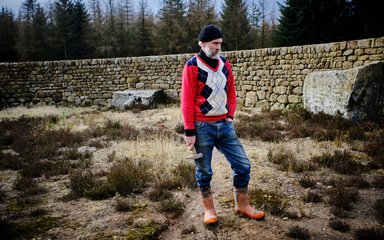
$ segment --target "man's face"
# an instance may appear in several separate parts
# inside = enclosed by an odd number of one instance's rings
[[[220,38],[207,42],[203,42],[202,44],[202,48],[205,53],[207,56],[208,57],[214,59],[219,59],[221,51],[221,47],[223,40],[224,39]]]

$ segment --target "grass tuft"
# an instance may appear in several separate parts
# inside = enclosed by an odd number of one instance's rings
[[[366,227],[364,228],[360,228],[355,230],[354,233],[354,239],[359,240],[368,240],[366,239],[373,240],[380,240],[384,239],[384,228],[382,227]]]
[[[140,131],[136,129],[136,128],[129,125],[122,125],[118,122],[116,121],[108,120],[105,126],[95,126],[88,130],[87,134],[94,138],[97,138],[105,136],[106,137],[110,140],[136,140],[140,133]]]
[[[124,196],[128,195],[132,193],[140,193],[144,191],[144,188],[146,188],[151,180],[152,176],[150,172],[151,166],[148,161],[140,161],[136,162],[128,158],[124,159],[114,164],[111,168],[110,172],[107,177],[109,183],[114,190]]]
[[[313,202],[314,203],[318,203],[322,202],[322,198],[321,194],[317,193],[319,192],[312,191],[308,191],[303,197],[303,201],[307,203]]]
[[[197,229],[195,225],[191,224],[191,225],[184,227],[182,227],[181,234],[184,235],[194,234],[197,233]]]
[[[121,212],[127,212],[131,211],[135,208],[134,204],[135,204],[133,200],[129,198],[123,198],[118,196],[116,199],[115,208],[116,211]]]
[[[271,122],[267,114],[264,115],[255,115],[251,116],[245,115],[239,115],[237,118],[238,120],[235,124],[236,131],[239,137],[246,138],[260,138],[261,140],[270,142],[283,140],[284,136],[282,131],[284,128],[279,122],[275,121]]]
[[[0,203],[4,202],[5,201],[7,197],[7,193],[6,192],[3,188],[3,185],[0,185]]]
[[[360,163],[355,160],[354,159],[352,155],[346,151],[335,151],[335,153],[334,154],[326,153],[320,156],[316,156],[312,158],[312,162],[313,161],[323,167],[331,168],[332,169],[336,172],[342,174],[357,174],[361,172],[364,168],[364,166]]]
[[[350,216],[348,212],[341,207],[337,207],[333,206],[332,208],[331,206],[330,213],[337,217],[342,218],[349,218]]]
[[[161,184],[156,184],[151,190],[148,194],[149,199],[153,201],[160,201],[171,198],[173,196],[171,192],[167,189],[165,188],[163,183],[159,183]]]
[[[288,218],[291,219],[295,220],[300,219],[300,216],[298,212],[296,211],[286,211],[283,216]]]
[[[310,238],[309,230],[307,228],[298,226],[299,225],[297,225],[289,227],[287,234],[287,236],[297,239],[305,240]]]
[[[359,197],[359,193],[357,188],[347,188],[340,186],[336,187],[328,190],[329,199],[329,203],[333,206],[342,208],[347,211],[352,210],[353,206],[352,207],[352,203],[357,202],[357,201]]]
[[[305,175],[298,180],[300,185],[301,186],[305,188],[312,188],[316,186],[316,181],[309,177],[310,176]]]
[[[379,169],[384,167],[384,130],[382,129],[380,130],[376,130],[374,135],[367,141],[366,142],[363,150],[366,154],[372,158],[371,164],[371,168],[375,169]]]
[[[36,180],[29,177],[25,177],[19,174],[13,186],[13,189],[20,191],[22,193],[27,196],[30,195],[39,195],[45,193],[46,191]]]
[[[270,149],[267,155],[268,160],[273,163],[279,165],[279,170],[284,171],[286,171],[298,173],[306,171],[312,169],[312,168],[309,163],[304,163],[298,160],[297,159],[293,152],[284,149],[280,149],[277,153],[273,153]]]
[[[271,214],[276,216],[284,214],[289,204],[287,200],[288,199],[284,199],[283,195],[282,195],[276,191],[263,190],[259,188],[254,188],[256,189],[251,189],[249,192],[250,203],[258,208],[262,208],[262,207]]]
[[[184,204],[180,201],[176,199],[172,198],[169,199],[161,200],[159,208],[160,212],[164,212],[168,214],[169,217],[173,218],[177,217],[182,214],[182,213],[184,210]]]
[[[375,216],[377,220],[380,224],[384,224],[384,198],[383,198],[376,200],[374,204],[373,203],[373,208]]]
[[[336,219],[331,219],[329,223],[329,226],[334,230],[341,232],[346,232],[350,230],[350,228],[349,224],[344,221]]]
[[[384,188],[384,175],[376,175],[376,177],[375,175],[371,181],[371,185],[376,188],[382,188],[380,189]]]
[[[175,185],[179,185],[181,187],[187,187],[191,189],[195,189],[197,186],[195,178],[195,165],[191,163],[184,161],[180,161],[176,166],[176,167],[172,169],[171,173],[173,177],[173,181],[175,182]]]

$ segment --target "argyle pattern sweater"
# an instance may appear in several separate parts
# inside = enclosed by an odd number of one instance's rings
[[[234,78],[229,61],[224,57],[219,57],[217,67],[214,69],[203,60],[199,55],[196,55],[188,60],[184,68],[182,77],[181,98],[181,107],[184,123],[185,132],[187,136],[191,136],[195,135],[195,121],[212,122],[218,121],[229,117],[233,118],[236,108],[236,93],[234,83]]]

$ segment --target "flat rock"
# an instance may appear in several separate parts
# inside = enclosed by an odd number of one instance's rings
[[[384,117],[384,62],[376,62],[365,66],[344,70],[337,70],[313,72],[307,75],[304,81],[303,92],[303,101],[305,109],[313,113],[323,112],[327,114],[334,115],[339,111],[344,118],[356,121],[360,121],[364,119],[368,119],[376,121],[382,121]]]
[[[163,90],[126,90],[122,91],[117,91],[113,93],[113,97],[111,102],[111,106],[117,108],[122,109],[126,109],[131,108],[138,105],[145,106],[151,108],[155,108],[158,104],[165,103],[167,98]]]

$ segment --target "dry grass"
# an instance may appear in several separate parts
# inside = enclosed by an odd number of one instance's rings
[[[76,107],[59,107],[47,106],[35,106],[31,108],[21,107],[23,106],[2,109],[0,112],[0,119],[17,119],[23,117],[29,118],[40,117],[56,116],[59,118],[66,118],[70,116],[73,116],[81,114],[90,113],[97,111],[97,107],[84,107],[80,108]]]
[[[306,239],[310,239],[310,237],[309,230],[307,228],[298,226],[299,225],[294,225],[288,229],[287,236],[297,239],[305,240]]]
[[[130,229],[120,236],[125,239],[155,239],[170,225],[163,219],[178,218],[185,209],[189,191],[196,191],[193,162],[183,159],[189,154],[182,140],[183,127],[179,106],[172,106],[151,110],[139,109],[121,112],[101,112],[94,108],[60,108],[48,107],[7,109],[0,111],[0,170],[13,176],[6,178],[0,189],[0,205],[1,209],[0,230],[2,238],[47,238],[48,231],[56,227],[61,219],[54,218],[41,202],[52,192],[52,186],[58,186],[68,204],[75,204],[79,201],[99,201],[97,206],[111,204],[115,212],[123,212],[127,215],[121,228]],[[323,114],[313,114],[301,109],[252,114],[244,111],[235,118],[238,135],[250,141],[262,142],[266,148],[252,148],[252,160],[265,169],[257,179],[262,179],[260,188],[251,189],[249,193],[252,205],[268,212],[275,222],[282,217],[301,223],[284,229],[288,236],[299,239],[310,239],[310,233],[303,220],[307,216],[314,220],[317,216],[311,214],[311,208],[326,208],[336,217],[329,222],[331,228],[343,234],[353,234],[357,240],[368,236],[373,239],[382,236],[382,228],[357,229],[352,220],[355,216],[353,209],[362,205],[360,192],[381,192],[384,185],[382,170],[383,166],[384,130],[378,124],[368,123],[357,124],[343,119],[339,116],[333,117]],[[382,224],[383,215],[382,211],[383,201],[375,196],[369,196],[371,200],[372,219],[376,219],[378,224]],[[234,230],[233,223],[242,224],[238,218],[223,216],[220,227],[214,231],[222,231],[226,228]],[[316,144],[317,151],[305,156],[307,139],[313,139],[310,144]],[[114,232],[96,233],[89,238],[114,237]],[[198,231],[192,222],[181,234],[186,235]],[[139,218],[146,215],[157,218],[152,221],[145,221]],[[60,222],[63,227],[70,223]]]
[[[284,215],[286,211],[286,209],[289,205],[288,199],[280,193],[277,191],[265,190],[258,188],[254,188],[249,191],[249,193],[250,203],[258,208],[262,208],[269,212],[269,213],[273,215],[280,216]]]
[[[153,126],[154,117],[148,116],[145,122],[135,114],[129,113],[118,113],[111,116],[92,109],[79,109],[43,107],[44,108],[6,110],[1,112],[0,131],[0,147],[8,150],[0,152],[0,168],[16,170],[19,174],[12,189],[21,193],[14,205],[3,219],[2,226],[10,224],[12,229],[19,229],[18,237],[26,237],[37,232],[27,227],[30,222],[49,217],[49,213],[39,214],[45,210],[35,207],[41,195],[46,192],[37,179],[43,177],[47,179],[61,175],[67,175],[70,192],[61,199],[68,201],[84,197],[93,200],[98,200],[110,198],[117,194],[126,195],[142,193],[149,188],[155,175],[168,174],[176,188],[186,187],[193,188],[195,182],[190,180],[193,173],[191,166],[182,160],[187,153],[180,143],[181,138],[174,131],[172,126],[168,127],[168,118],[176,123],[181,121],[174,110],[166,109],[167,114],[159,118]],[[178,216],[183,210],[181,203],[172,198],[161,202],[161,210],[168,215]],[[100,149],[108,148],[110,154],[104,157],[108,160],[103,164],[98,153],[95,157],[92,151],[79,150],[84,147],[89,148],[94,146]],[[26,211],[32,207],[42,211],[31,211],[28,218],[18,219],[22,216],[19,212]],[[120,200],[115,208],[119,210],[133,208]],[[7,191],[1,191],[2,202],[9,204]],[[139,125],[145,124],[145,128],[132,127],[132,123]],[[4,231],[4,236],[15,236],[13,231],[8,233]],[[104,171],[97,170],[101,164],[106,167]],[[50,225],[38,234],[42,234],[54,225]],[[139,111],[140,116],[146,111]],[[174,158],[179,155],[179,159]]]
[[[331,168],[332,169],[336,172],[342,174],[356,174],[360,173],[364,170],[365,166],[361,163],[359,161],[355,160],[352,154],[346,151],[335,151],[335,153],[334,154],[328,153],[326,153],[320,156],[313,157],[312,160],[313,161],[323,167]]]
[[[353,203],[357,202],[359,198],[359,192],[357,188],[346,188],[342,186],[337,186],[339,187],[329,189],[328,191],[329,199],[329,204],[336,207],[343,208],[343,209],[348,211],[353,209]]]
[[[346,222],[342,220],[336,219],[331,219],[329,223],[329,226],[333,229],[340,232],[346,232],[350,230],[350,225]]]

